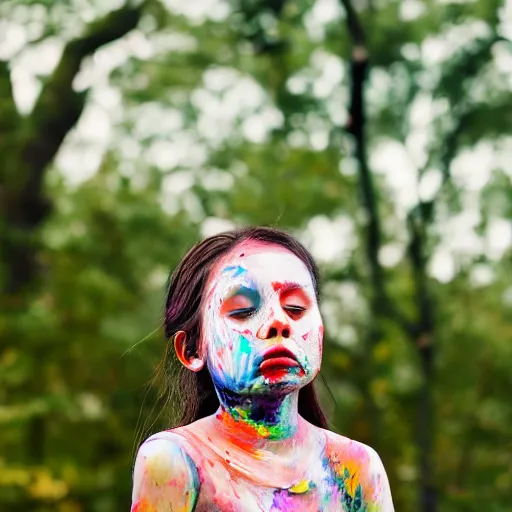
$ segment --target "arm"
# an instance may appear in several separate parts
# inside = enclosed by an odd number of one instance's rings
[[[136,460],[133,477],[133,487],[131,512],[167,512],[171,510],[178,512],[193,512],[199,491],[199,479],[196,467],[188,455],[176,444],[169,439],[150,438],[140,447]]]
[[[375,497],[375,501],[378,505],[377,512],[394,512],[394,509],[389,482],[385,469],[381,460],[376,451],[369,447],[365,447],[367,448],[371,463],[370,463],[372,479],[374,483]]]

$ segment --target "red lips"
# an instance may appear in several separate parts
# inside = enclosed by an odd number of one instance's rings
[[[260,371],[263,373],[276,370],[284,370],[288,368],[298,367],[300,366],[295,355],[289,350],[282,346],[273,346],[263,354],[263,360],[260,364]]]

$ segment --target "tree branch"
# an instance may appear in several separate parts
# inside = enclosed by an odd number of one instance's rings
[[[349,31],[352,43],[355,47],[353,48],[360,47],[366,48],[366,42],[365,33],[363,27],[355,10],[352,4],[351,0],[340,0],[345,10],[347,23],[346,24]]]
[[[355,151],[359,166],[360,184],[363,201],[368,218],[366,248],[375,292],[378,297],[383,297],[382,270],[378,258],[378,254],[381,244],[381,232],[374,187],[367,162],[365,129],[366,117],[364,106],[364,95],[367,75],[368,59],[364,46],[364,34],[361,25],[349,0],[341,0],[347,12],[347,25],[351,38],[353,47],[351,65],[351,80],[349,112],[349,117],[346,128],[348,132],[352,134],[355,142]]]
[[[7,140],[7,134],[16,129],[20,119],[16,107],[14,100],[10,76],[9,63],[6,61],[0,60],[0,148],[4,147]]]
[[[45,168],[55,156],[65,136],[78,120],[85,104],[85,95],[74,91],[72,85],[84,59],[101,47],[122,37],[135,28],[139,21],[143,6],[138,7],[124,7],[108,14],[104,18],[91,23],[84,36],[74,39],[67,44],[57,67],[42,91],[31,115],[32,136],[27,140],[24,152],[24,156],[31,169],[32,178],[36,181],[38,176],[42,174]]]
[[[349,116],[346,129],[353,136],[356,146],[355,151],[359,166],[360,186],[363,203],[367,215],[366,238],[366,253],[370,268],[372,286],[374,291],[373,304],[374,313],[382,312],[389,315],[407,332],[412,332],[413,327],[411,323],[395,306],[387,295],[384,284],[384,273],[379,260],[379,252],[382,245],[382,238],[378,205],[378,200],[367,159],[366,136],[365,130],[366,120],[364,97],[369,61],[365,43],[364,29],[350,0],[341,0],[346,12],[346,22],[352,45],[350,102],[348,110]]]
[[[90,24],[83,35],[72,40],[66,45],[59,63],[44,87],[30,116],[23,120],[11,139],[13,143],[9,149],[9,165],[5,165],[0,176],[0,209],[5,223],[0,233],[0,241],[9,256],[4,272],[7,278],[6,288],[7,294],[15,294],[31,282],[37,271],[33,233],[50,212],[50,202],[44,197],[43,188],[44,172],[57,153],[66,135],[76,124],[85,106],[86,94],[73,91],[73,82],[85,58],[101,47],[122,37],[136,27],[146,4],[141,4],[136,7],[126,6]]]

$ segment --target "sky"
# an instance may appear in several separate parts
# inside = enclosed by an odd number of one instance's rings
[[[127,160],[120,171],[129,174],[135,172],[133,162],[141,158],[167,172],[175,169],[164,184],[162,206],[172,215],[177,196],[186,196],[195,179],[193,171],[205,165],[209,148],[214,148],[234,132],[237,119],[242,118],[241,134],[253,143],[263,142],[270,131],[282,123],[282,115],[259,84],[252,78],[230,68],[220,67],[206,70],[191,99],[199,112],[197,133],[185,128],[181,111],[155,103],[142,104],[135,112],[125,112],[120,91],[108,80],[111,71],[122,66],[131,55],[145,60],[167,51],[187,51],[194,48],[195,40],[182,34],[169,33],[152,37],[137,29],[122,39],[100,50],[85,63],[74,84],[77,90],[91,89],[88,105],[76,128],[70,133],[56,159],[56,169],[65,177],[69,187],[75,187],[95,174],[107,148],[116,143]],[[496,144],[486,140],[464,150],[456,157],[451,168],[453,180],[462,191],[464,210],[435,225],[440,241],[431,262],[430,273],[439,280],[447,283],[457,272],[457,263],[484,251],[491,259],[499,259],[512,243],[512,226],[509,221],[498,217],[491,219],[485,236],[477,236],[476,229],[481,220],[479,194],[498,166],[512,178],[512,137],[504,137]],[[410,128],[405,143],[383,136],[371,148],[369,159],[372,170],[383,178],[395,205],[396,215],[403,219],[418,200],[433,197],[441,185],[441,171],[435,168],[425,169],[420,180],[418,169],[424,168],[428,154],[427,143],[433,128],[433,120],[446,109],[446,104],[426,93],[415,100],[410,117]],[[65,41],[53,36],[27,48],[26,42],[41,37],[44,11],[29,23],[23,22],[24,13],[19,11],[0,22],[0,58],[11,59],[11,76],[16,104],[22,114],[30,113],[41,88],[41,79],[56,67],[64,46]],[[332,124],[343,125],[346,120],[347,77],[345,63],[337,56],[320,49],[310,56],[310,68],[291,77],[287,85],[292,92],[299,93],[311,85],[315,95],[325,100]],[[354,247],[354,220],[342,215],[332,219],[321,216],[310,219],[303,238],[320,262],[343,261]],[[404,47],[404,57],[413,60],[421,59],[431,74],[459,48],[470,43],[476,37],[485,35],[488,28],[480,21],[452,28],[426,39],[421,47]],[[164,0],[168,8],[199,25],[207,18],[221,22],[229,13],[228,3],[223,0]],[[318,0],[303,18],[310,39],[322,41],[326,24],[343,16],[339,0]],[[321,152],[328,145],[328,127],[312,119],[303,132],[292,133],[289,140],[290,145],[307,145]],[[386,91],[395,86],[386,71],[377,68],[371,75],[367,99],[371,108],[378,108]],[[405,249],[406,233],[397,230],[394,242],[383,247],[380,255],[383,265],[398,265]],[[495,65],[508,87],[512,88],[512,53],[502,46],[497,46],[493,55]],[[425,4],[419,0],[402,0],[400,13],[402,20],[410,20],[423,15]],[[501,15],[500,31],[512,39],[512,0],[507,0]],[[207,236],[230,227],[229,220],[209,218],[203,222],[203,234]],[[136,120],[133,134],[121,136],[117,128],[127,115]],[[230,187],[229,175],[212,169],[212,186]],[[481,265],[474,274],[475,285],[488,283],[494,277]],[[145,150],[138,139],[159,132],[168,133]],[[355,173],[354,162],[347,158],[340,163],[340,172]],[[101,2],[101,9],[115,8],[119,2]],[[95,10],[83,11],[83,17],[92,19]],[[191,213],[195,214],[193,201],[189,201]],[[71,35],[76,27],[64,27]]]

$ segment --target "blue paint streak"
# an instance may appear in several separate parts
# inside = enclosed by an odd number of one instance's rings
[[[237,266],[230,266],[226,267],[223,271],[223,273],[234,271],[233,276],[234,277],[238,277],[246,273],[247,273],[247,269],[239,265],[235,265]]]

